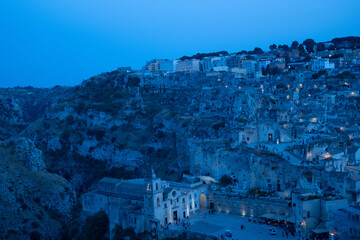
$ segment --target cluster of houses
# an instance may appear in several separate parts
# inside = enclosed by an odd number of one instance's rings
[[[354,66],[358,69],[360,65],[360,60],[358,57],[359,52],[351,49],[339,49],[327,50],[319,52],[314,52],[304,55],[296,48],[292,49],[275,49],[271,51],[258,54],[243,52],[230,54],[222,52],[213,56],[201,57],[187,58],[182,60],[178,59],[174,60],[164,59],[154,59],[147,62],[143,69],[144,72],[149,75],[155,74],[160,72],[168,74],[176,72],[201,72],[208,73],[209,77],[213,72],[224,72],[231,73],[234,78],[244,78],[248,77],[257,78],[265,77],[270,73],[277,74],[290,72],[294,70],[303,71],[307,70],[316,71],[326,70],[330,71],[338,68]]]
[[[274,49],[268,52],[253,53],[221,54],[200,58],[188,58],[181,60],[153,60],[148,62],[143,70],[134,71],[129,68],[119,68],[118,71],[132,77],[140,77],[140,89],[145,86],[152,86],[140,92],[138,98],[145,94],[156,94],[162,97],[162,104],[174,106],[179,111],[183,111],[184,118],[203,120],[216,124],[191,126],[178,131],[177,136],[183,135],[185,139],[190,171],[194,177],[187,176],[182,183],[161,180],[153,174],[150,178],[126,180],[105,178],[99,182],[97,189],[83,196],[84,211],[91,213],[101,210],[106,211],[110,217],[110,223],[133,228],[138,232],[156,229],[167,224],[186,219],[201,208],[208,208],[225,211],[220,205],[224,198],[214,197],[214,187],[222,176],[227,175],[233,179],[230,192],[244,196],[255,189],[266,192],[279,201],[284,201],[286,210],[275,212],[276,208],[259,211],[259,215],[285,215],[279,219],[286,219],[294,225],[295,232],[304,238],[327,237],[331,239],[360,239],[360,193],[360,49],[338,49],[326,47],[323,51],[315,51],[304,55],[297,49]],[[238,204],[227,203],[226,212],[247,215],[246,206],[239,212]],[[221,193],[228,197],[228,188]],[[164,122],[166,126],[172,125]]]

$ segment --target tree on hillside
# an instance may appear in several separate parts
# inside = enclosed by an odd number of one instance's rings
[[[263,65],[261,68],[262,75],[265,76],[268,74],[266,70],[266,67],[265,69]]]
[[[259,54],[257,55],[262,54],[265,52],[261,49],[262,48],[257,47],[255,47],[253,52],[255,53],[253,54]]]
[[[126,238],[127,236],[130,239],[138,239],[135,232],[133,228],[129,228],[123,229],[122,228],[120,225],[116,225],[114,229],[112,231],[113,236],[113,240],[121,240]]]
[[[305,45],[306,51],[310,53],[312,53],[314,51],[314,47],[316,44],[316,42],[312,39],[306,39],[305,41],[304,39],[303,45]]]
[[[329,50],[331,51],[336,49],[335,45],[330,45],[328,49]]]
[[[293,41],[291,45],[291,49],[297,49],[299,45],[300,44],[296,41]]]
[[[323,43],[319,43],[315,46],[317,46],[317,50],[318,52],[321,51],[325,51],[325,44]]]
[[[251,55],[247,55],[244,57],[248,60],[254,60],[255,58],[255,57]]]
[[[38,231],[34,231],[30,233],[30,240],[40,240],[41,239],[41,235]]]
[[[282,72],[280,70],[277,66],[273,68],[270,68],[270,75],[278,75]]]
[[[303,55],[305,52],[304,45],[302,44],[301,43],[298,47],[298,49],[301,55]]]
[[[206,57],[211,57],[226,56],[230,54],[226,51],[218,51],[220,52],[206,53],[198,53],[194,55],[189,57],[190,56],[184,56],[179,59],[183,61],[185,60],[196,59],[201,60]]]
[[[360,37],[350,36],[349,37],[335,38],[332,40],[330,41],[336,46],[341,46],[343,48],[351,48],[353,49],[360,48]]]
[[[224,174],[220,179],[220,184],[225,187],[231,184],[232,184],[233,180],[231,177],[231,176]]]
[[[128,81],[127,86],[131,87],[135,87],[139,86],[139,85],[141,81],[138,77],[129,77]]]
[[[304,62],[308,62],[311,61],[311,58],[309,54],[306,54],[304,59],[303,60]]]
[[[289,49],[288,45],[284,44],[285,45],[279,45],[278,48],[281,49],[285,50],[285,51],[289,50]]]
[[[245,50],[243,50],[239,52],[238,51],[237,55],[247,54],[248,52]]]
[[[273,44],[269,46],[270,50],[272,51],[276,49],[277,47],[277,45],[275,44]]]
[[[108,236],[109,230],[109,219],[107,215],[104,211],[100,211],[92,216],[89,216],[86,220],[86,222],[83,228],[85,239],[90,240],[104,240],[108,239],[107,234]]]

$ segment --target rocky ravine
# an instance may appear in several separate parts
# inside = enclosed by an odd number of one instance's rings
[[[31,232],[37,231],[45,238],[58,238],[61,231],[62,224],[70,215],[76,200],[76,195],[71,185],[68,181],[58,175],[47,172],[42,152],[37,148],[31,140],[24,138],[17,138],[0,143],[0,147],[0,205],[0,239],[28,239]]]
[[[72,183],[78,193],[82,193],[90,185],[104,176],[122,178],[126,178],[129,172],[114,170],[124,167],[131,173],[130,177],[143,177],[146,169],[152,166],[160,177],[171,180],[180,180],[183,171],[191,171],[190,158],[195,154],[193,150],[208,146],[198,146],[198,142],[209,141],[224,141],[230,143],[225,150],[239,138],[233,130],[242,127],[248,119],[253,118],[265,101],[255,92],[249,95],[235,86],[228,88],[229,83],[220,82],[216,79],[201,77],[193,78],[184,74],[170,78],[152,79],[150,84],[146,84],[146,79],[140,78],[135,75],[115,71],[101,74],[83,82],[80,86],[75,87],[73,93],[63,97],[48,109],[45,116],[39,119],[24,130],[21,135],[32,139],[38,147],[44,151],[48,170],[63,176]],[[155,82],[168,82],[172,84],[179,83],[171,88],[156,86]],[[186,83],[186,87],[179,85]]]
[[[30,124],[43,116],[46,110],[53,104],[54,104],[59,96],[63,96],[72,92],[72,88],[64,87],[56,87],[49,89],[42,89],[29,87],[23,88],[16,88],[0,89],[0,140],[4,140],[17,134],[23,130]]]

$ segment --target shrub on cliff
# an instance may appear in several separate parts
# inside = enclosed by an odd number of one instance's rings
[[[107,215],[104,211],[100,211],[92,216],[88,217],[85,224],[83,228],[85,239],[90,240],[104,240],[108,239],[109,227],[109,220]]]
[[[41,238],[41,236],[39,232],[38,231],[34,231],[30,233],[30,240],[40,240]]]
[[[220,179],[220,184],[225,187],[226,186],[230,185],[230,183],[231,185],[233,181],[231,177],[231,176],[224,174]]]

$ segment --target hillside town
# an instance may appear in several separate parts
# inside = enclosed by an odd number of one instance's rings
[[[110,217],[110,226],[120,225],[124,228],[133,228],[137,232],[151,231],[155,238],[170,231],[193,232],[221,239],[244,239],[246,225],[250,230],[254,225],[267,226],[262,233],[257,232],[245,239],[270,239],[291,237],[295,239],[360,239],[360,110],[360,49],[359,41],[349,37],[321,43],[308,39],[300,44],[295,41],[290,46],[273,44],[267,52],[257,47],[253,50],[230,54],[225,51],[207,54],[199,54],[174,60],[156,59],[147,62],[142,70],[133,70],[129,67],[122,67],[117,70],[117,74],[124,74],[126,83],[139,78],[138,93],[133,100],[140,109],[147,94],[160,96],[159,104],[181,106],[183,110],[182,119],[191,119],[192,128],[181,134],[186,135],[186,143],[182,143],[189,156],[189,171],[177,182],[158,178],[154,169],[146,178],[132,179],[102,178],[95,189],[82,196],[84,211],[93,214],[103,209]],[[164,134],[172,128],[170,120],[158,119],[158,125]],[[222,223],[228,225],[218,228],[219,222],[210,222],[223,213]],[[232,228],[226,219],[232,217],[241,224]]]
[[[360,0],[326,1],[253,0],[249,1],[185,0],[110,0],[104,1],[72,0],[2,1],[1,11],[0,144],[0,240],[283,240],[360,240]]]

